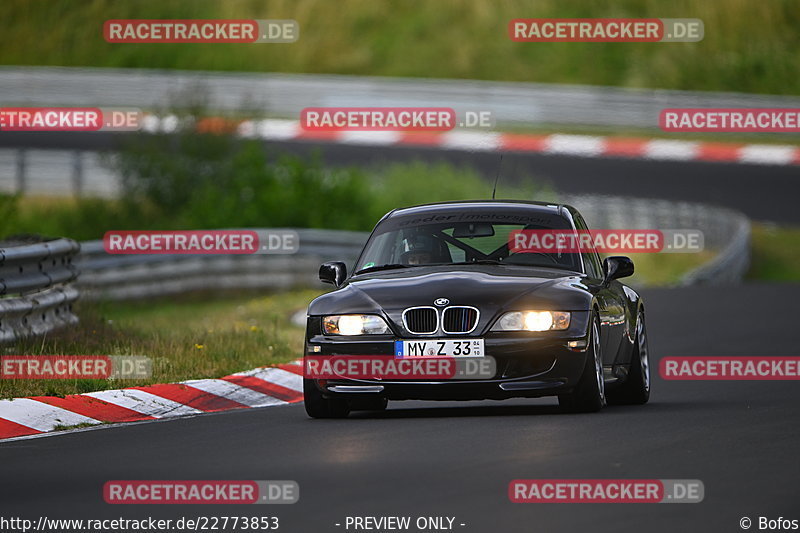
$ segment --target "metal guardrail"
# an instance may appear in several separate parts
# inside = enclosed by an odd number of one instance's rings
[[[699,229],[703,231],[705,248],[716,251],[715,256],[708,262],[685,274],[680,281],[680,285],[717,285],[740,283],[750,267],[750,246],[751,224],[746,216],[734,210],[692,202],[679,202],[664,200],[587,195],[562,197],[561,200],[578,208],[591,228],[666,229]]]
[[[367,77],[363,76],[236,73],[219,72],[49,67],[2,67],[0,71],[0,100],[6,105],[122,106],[158,111],[193,90],[203,93],[203,99],[213,111],[235,111],[254,110],[266,116],[296,118],[304,107],[335,106],[444,106],[453,108],[459,113],[469,110],[491,111],[498,124],[517,126],[624,127],[657,130],[659,112],[664,108],[683,107],[733,107],[800,108],[800,98],[789,96],[621,88],[598,86],[466,80]]]
[[[735,212],[728,221],[731,226],[732,235],[728,244],[716,257],[704,265],[686,274],[680,283],[685,286],[692,285],[721,285],[738,283],[743,279],[750,266],[751,225],[748,219]]]
[[[303,229],[296,229],[300,243],[299,252],[292,255],[110,255],[105,252],[101,241],[84,242],[78,264],[81,271],[79,286],[83,299],[132,299],[173,294],[195,290],[258,289],[279,289],[320,286],[317,276],[319,264],[328,260],[342,260],[352,264],[369,234],[361,232]],[[663,229],[701,229],[704,233],[705,247],[718,251],[713,260],[683,277],[682,284],[710,284],[735,283],[742,279],[749,263],[749,223],[743,215],[730,210],[695,203],[596,196],[574,196],[560,199],[581,209],[590,226],[596,228]]]
[[[144,298],[200,290],[261,289],[286,289],[319,285],[318,270],[321,263],[332,259],[354,262],[367,237],[367,233],[332,230],[296,229],[300,245],[298,253],[290,255],[182,255],[164,254],[142,255],[110,255],[104,251],[102,241],[84,242],[77,264],[81,271],[78,285],[83,299],[92,300],[106,299],[119,300]]]
[[[27,336],[44,334],[52,330],[79,321],[72,311],[72,304],[78,297],[78,291],[71,283],[77,278],[78,272],[71,260],[79,251],[81,245],[70,239],[58,239],[51,241],[30,244],[18,243],[4,243],[0,249],[0,342],[12,341]]]
[[[65,196],[69,195],[112,198],[121,195],[120,177],[117,171],[106,162],[106,154],[100,151],[49,149],[23,148],[0,148],[0,193],[5,192],[20,194],[45,194],[51,196]]]

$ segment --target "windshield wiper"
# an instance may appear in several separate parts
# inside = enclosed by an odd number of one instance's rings
[[[414,265],[396,264],[388,264],[373,266],[361,269],[355,272],[354,275],[371,272],[394,269],[407,268]]]

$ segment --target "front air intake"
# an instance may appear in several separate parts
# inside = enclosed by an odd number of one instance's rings
[[[404,310],[402,317],[404,326],[407,331],[413,334],[433,334],[437,332],[439,328],[439,319],[437,310],[433,307],[414,307]]]
[[[478,322],[479,312],[477,308],[468,306],[452,306],[444,309],[442,320],[442,329],[445,334],[466,334],[472,332],[476,327]]]

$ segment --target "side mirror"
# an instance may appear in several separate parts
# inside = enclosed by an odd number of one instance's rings
[[[326,262],[321,265],[319,271],[319,279],[323,282],[332,284],[337,287],[341,286],[347,276],[347,268],[345,263],[341,262]]]
[[[608,283],[612,280],[631,276],[634,272],[634,263],[630,258],[623,256],[613,256],[605,259],[603,264],[605,273],[605,278],[604,282]]]

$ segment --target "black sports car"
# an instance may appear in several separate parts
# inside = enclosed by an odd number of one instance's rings
[[[633,274],[633,263],[628,257],[609,257],[602,261],[594,249],[569,252],[535,253],[514,249],[509,239],[520,230],[588,231],[582,216],[571,206],[532,202],[492,200],[432,204],[394,210],[383,217],[373,231],[350,276],[344,263],[331,261],[320,266],[320,280],[334,284],[338,289],[317,298],[308,307],[305,362],[315,362],[315,358],[370,356],[391,359],[419,357],[493,358],[492,375],[472,379],[412,378],[372,374],[338,374],[322,377],[307,373],[304,379],[305,407],[311,418],[346,417],[351,410],[385,408],[389,400],[468,400],[557,395],[561,406],[573,412],[595,412],[609,403],[643,404],[649,400],[650,373],[643,301],[635,291],[616,280]]]

